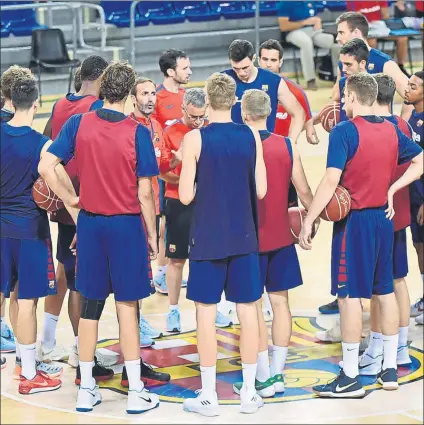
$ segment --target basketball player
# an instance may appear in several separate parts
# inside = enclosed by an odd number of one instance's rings
[[[75,257],[70,248],[76,232],[76,226],[66,208],[52,213],[50,217],[51,221],[58,223],[57,257],[58,265],[56,271],[58,295],[48,296],[45,301],[44,312],[44,326],[42,338],[37,347],[37,356],[40,360],[49,361],[60,361],[65,359],[69,356],[68,362],[73,368],[78,368],[78,328],[81,310],[81,297],[75,286]],[[64,124],[71,116],[103,107],[103,101],[99,100],[100,86],[100,78],[109,63],[101,57],[93,55],[85,59],[80,67],[81,89],[76,93],[70,93],[55,103],[52,110],[52,114],[45,127],[44,134],[53,140],[57,138]],[[65,296],[69,288],[68,307],[68,312],[75,337],[75,341],[71,353],[62,346],[56,343],[56,329]],[[95,378],[113,376],[112,370],[104,369],[105,365],[113,365],[118,361],[117,356],[104,356],[99,350],[96,354],[96,365],[93,372]],[[75,192],[79,193],[79,180],[76,160],[72,158],[65,168],[74,186]]]
[[[19,393],[27,395],[39,392],[57,390],[61,385],[61,381],[45,373],[36,363],[36,341],[37,327],[36,310],[38,299],[56,292],[56,284],[53,266],[50,232],[47,213],[37,207],[32,197],[32,186],[39,176],[37,167],[41,153],[49,139],[31,128],[38,101],[38,90],[33,76],[23,79],[17,79],[11,89],[11,99],[14,110],[14,116],[9,122],[1,124],[1,183],[0,187],[1,259],[1,291],[7,299],[18,281],[17,296],[17,316],[16,323],[12,322],[17,337],[19,348],[16,367],[19,381]],[[65,173],[61,173],[61,177],[67,178]],[[53,375],[60,375],[61,370]],[[57,168],[63,170],[61,165]]]
[[[410,186],[411,206],[411,230],[414,246],[417,253],[422,280],[424,285],[424,181],[422,176],[420,180],[416,181]],[[405,93],[405,103],[413,105],[414,110],[408,121],[413,131],[413,140],[424,149],[424,92],[423,87],[424,75],[424,71],[420,71],[412,75],[408,83]],[[415,304],[411,306],[411,316],[416,317],[417,324],[423,324],[424,298],[420,298]]]
[[[104,108],[84,114],[76,114],[66,122],[57,138],[42,157],[39,166],[40,172],[53,191],[65,202],[69,195],[68,190],[55,173],[55,168],[61,161],[66,164],[75,154],[77,158],[81,197],[69,200],[70,205],[81,205],[77,229],[77,253],[78,257],[76,287],[83,297],[79,330],[79,362],[81,377],[76,406],[77,411],[88,412],[101,402],[101,396],[92,373],[99,321],[106,299],[110,293],[114,294],[120,330],[120,343],[125,362],[125,370],[129,383],[127,413],[142,413],[158,406],[160,398],[146,390],[141,379],[140,346],[137,312],[139,300],[150,295],[150,285],[147,247],[143,219],[146,227],[150,252],[153,260],[157,253],[155,212],[151,178],[159,173],[149,131],[124,113],[125,103],[136,78],[135,72],[127,62],[117,61],[110,64],[103,73],[100,87],[105,99]]]
[[[210,125],[190,132],[184,136],[182,169],[179,186],[179,196],[182,203],[188,205],[195,200],[190,238],[190,269],[187,298],[196,303],[197,337],[202,386],[199,397],[184,400],[184,410],[207,416],[219,415],[218,401],[216,391],[216,372],[217,346],[215,326],[216,306],[224,289],[229,301],[237,303],[237,312],[241,325],[240,345],[243,379],[243,386],[240,391],[242,413],[253,413],[263,406],[263,400],[257,393],[255,387],[259,334],[256,305],[262,294],[258,255],[257,226],[257,198],[261,199],[265,196],[267,187],[265,166],[262,151],[262,143],[257,131],[245,125],[233,123],[231,119],[231,110],[236,100],[236,83],[229,75],[216,73],[208,78],[206,85]]]
[[[337,378],[328,384],[313,387],[314,392],[321,397],[361,397],[366,394],[359,380],[358,357],[362,326],[362,310],[360,298],[370,299],[373,294],[377,296],[380,312],[379,322],[382,329],[384,362],[377,379],[384,389],[393,390],[398,388],[397,375],[397,355],[399,324],[399,313],[393,286],[393,224],[390,220],[393,216],[393,194],[421,176],[423,167],[422,149],[391,123],[373,114],[373,105],[377,98],[378,87],[374,78],[365,72],[349,76],[345,91],[345,107],[348,115],[352,120],[338,124],[330,133],[326,173],[318,188],[301,230],[300,245],[306,249],[311,249],[311,236],[313,222],[327,205],[339,183],[348,190],[352,198],[352,208],[347,218],[335,224],[333,234],[332,261],[332,294],[338,296],[341,321],[343,360],[343,368]],[[411,165],[399,180],[391,184],[397,165],[412,160]],[[383,139],[384,151],[380,148]]]
[[[269,294],[274,314],[272,329],[273,350],[270,370],[268,350],[268,329],[261,310],[261,302],[257,302],[260,340],[255,384],[258,394],[263,397],[271,397],[277,392],[284,392],[283,372],[290,342],[292,321],[288,300],[288,291],[302,284],[300,267],[290,228],[288,209],[290,183],[293,181],[302,203],[306,209],[310,206],[313,197],[304,172],[300,156],[290,139],[268,132],[266,128],[267,117],[271,112],[271,104],[269,96],[261,90],[252,89],[245,92],[242,98],[242,115],[245,123],[259,131],[263,146],[263,152],[267,173],[267,195],[258,204],[259,242],[259,251],[260,271],[262,284]],[[242,382],[233,385],[234,392],[240,393]]]
[[[28,68],[23,68],[14,64],[6,70],[2,75],[1,80],[1,92],[4,103],[1,108],[0,123],[11,121],[14,115],[14,110],[11,98],[11,89],[13,84],[19,79],[25,79],[23,80],[34,78],[31,72]],[[0,292],[0,297],[1,311],[0,315],[1,331],[1,340],[0,347],[2,352],[14,352],[18,347],[13,332],[6,323],[5,318],[6,301],[2,292]],[[14,307],[17,307],[15,290],[10,294],[10,300],[9,315],[12,326],[14,321],[16,321],[17,311],[14,311]],[[17,358],[19,354],[17,351]]]
[[[162,53],[159,59],[159,66],[161,71],[164,75],[163,83],[157,87],[157,98],[156,107],[152,117],[157,120],[164,129],[175,121],[183,117],[182,106],[185,89],[180,86],[188,83],[192,73],[189,59],[184,51],[174,49],[170,49]],[[154,284],[157,291],[164,294],[168,293],[166,282],[167,261],[165,257],[165,246],[164,242],[165,224],[165,219],[162,215],[160,225],[160,248],[157,263],[157,271],[154,277]],[[161,201],[161,214],[163,211],[163,201],[165,188],[165,184],[163,180],[159,180],[161,193],[160,197]],[[187,281],[183,280],[182,286],[186,286]]]

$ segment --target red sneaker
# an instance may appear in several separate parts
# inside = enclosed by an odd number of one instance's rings
[[[61,380],[49,378],[49,376],[43,372],[37,371],[35,376],[31,381],[20,375],[19,393],[25,395],[56,390],[56,389],[60,388],[62,383]]]

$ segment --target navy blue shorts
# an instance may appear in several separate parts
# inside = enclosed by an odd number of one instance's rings
[[[411,227],[412,238],[414,243],[424,243],[424,225],[420,225],[417,220],[417,217],[419,209],[421,205],[417,202],[411,203],[410,209],[411,215],[411,223],[410,227]]]
[[[259,261],[262,287],[265,287],[267,292],[276,292],[289,290],[301,285],[303,283],[296,249],[294,245],[292,245],[273,251],[259,254]]]
[[[214,260],[190,260],[189,276],[187,287],[187,298],[193,301],[208,304],[218,304],[221,299],[222,292],[225,290],[226,300],[236,303],[249,303],[257,301],[261,298],[263,291],[260,278],[260,273],[258,253],[251,253],[246,255],[232,256],[224,259]]]
[[[96,300],[104,300],[113,292],[116,301],[133,301],[149,297],[151,289],[149,271],[147,241],[142,220],[140,215],[124,215],[106,216],[92,214],[82,210],[79,215],[77,226],[77,250],[76,289],[86,298]]]
[[[407,243],[406,238],[406,228],[398,231],[394,232],[393,255],[393,273],[394,279],[400,279],[406,277],[408,273]]]
[[[37,239],[23,239],[1,238],[1,291],[7,299],[9,297],[19,279],[18,292],[18,299],[28,299],[39,298],[51,295],[55,295],[57,291],[52,253],[52,246],[50,238],[45,240]]]
[[[332,280],[332,294],[344,298],[348,296],[352,298],[365,298],[370,299],[373,295],[385,295],[393,292],[394,288],[393,277],[393,222],[385,217],[384,208],[378,209],[353,210],[344,220],[334,223],[333,233],[331,270]]]
[[[56,257],[57,261],[63,264],[67,281],[67,286],[69,290],[76,291],[75,282],[75,270],[76,258],[73,254],[70,248],[69,248],[72,242],[76,232],[76,225],[66,225],[58,222],[58,229],[57,252]]]

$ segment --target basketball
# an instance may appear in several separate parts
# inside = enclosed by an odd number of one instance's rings
[[[320,217],[325,220],[334,222],[339,221],[345,218],[348,214],[351,208],[351,198],[349,192],[343,187],[339,185],[336,189],[330,201],[321,214]]]
[[[322,109],[320,113],[320,120],[323,127],[329,133],[336,125],[340,120],[340,102],[331,102]]]
[[[32,190],[32,195],[34,200],[38,207],[45,210],[49,212],[53,212],[64,208],[64,204],[62,200],[57,197],[56,195],[49,187],[42,177],[39,177],[34,184]]]
[[[292,207],[288,209],[290,229],[295,243],[299,243],[299,237],[300,233],[303,223],[303,221],[307,214],[307,211],[302,207]],[[315,224],[312,233],[312,238],[316,235],[315,229]]]

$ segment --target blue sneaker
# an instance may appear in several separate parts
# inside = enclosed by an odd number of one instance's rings
[[[187,287],[187,283],[188,281],[187,279],[183,279],[182,282],[181,287],[183,288]]]
[[[378,374],[377,378],[377,382],[382,385],[383,389],[386,390],[397,390],[399,387],[397,370],[393,368],[390,368],[383,370]]]
[[[328,383],[329,384],[315,386],[311,389],[320,397],[341,398],[359,398],[365,396],[365,391],[362,386],[359,379],[359,375],[354,378],[351,378],[345,375],[344,371],[340,369],[340,373],[338,377]]]
[[[166,331],[169,332],[173,332],[177,333],[181,332],[180,315],[180,314],[179,310],[173,310],[168,313],[166,325]]]
[[[0,341],[1,351],[3,353],[7,353],[14,352],[16,351],[16,347],[14,339],[9,339],[2,336],[1,337],[1,343]]]
[[[339,314],[339,308],[337,299],[334,300],[334,301],[325,305],[320,306],[319,309],[318,309],[321,314]]]
[[[225,328],[233,325],[233,322],[226,316],[221,313],[222,312],[217,311],[216,318],[216,324],[215,322],[216,327],[223,328]]]
[[[163,334],[152,327],[144,317],[143,315],[140,315],[139,332],[140,330],[140,340],[142,334],[147,336],[153,339],[160,338],[164,335]]]
[[[146,348],[151,347],[155,343],[152,338],[151,338],[147,335],[140,332],[140,348]]]
[[[166,283],[166,274],[162,274],[161,276],[157,277],[155,277],[153,281],[154,287],[155,287],[157,292],[162,293],[160,294],[168,295],[168,291]]]

